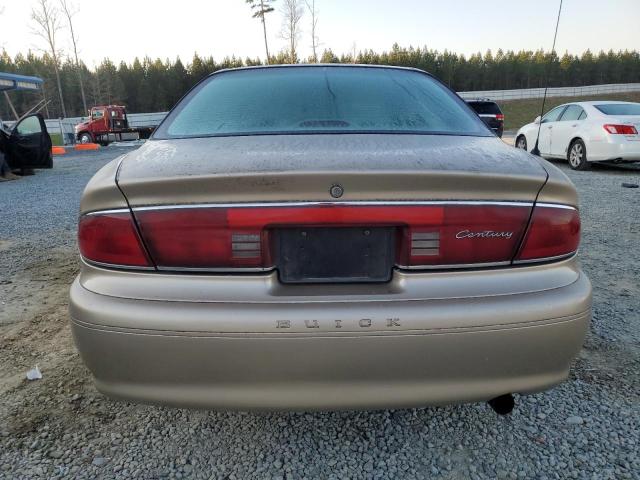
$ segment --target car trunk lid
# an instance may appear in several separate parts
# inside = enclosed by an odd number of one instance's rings
[[[469,137],[438,135],[277,135],[243,136],[151,141],[125,158],[118,173],[118,184],[132,206],[214,203],[333,200],[329,192],[332,185],[339,183],[344,190],[341,200],[423,200],[452,199],[533,201],[547,178],[546,171],[533,157],[510,147],[493,137]]]
[[[123,161],[117,182],[130,203],[145,246],[157,269],[164,270],[249,271],[277,269],[283,283],[389,282],[392,268],[456,268],[468,266],[505,265],[511,263],[524,236],[536,196],[548,177],[538,160],[493,138],[407,135],[306,135],[286,136],[233,137],[150,142]]]

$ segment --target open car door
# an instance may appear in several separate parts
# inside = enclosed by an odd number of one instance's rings
[[[7,140],[6,156],[10,168],[15,169],[21,169],[52,168],[53,164],[52,160],[51,151],[52,142],[47,130],[45,122],[43,118],[40,114],[34,114],[22,118],[15,126]]]

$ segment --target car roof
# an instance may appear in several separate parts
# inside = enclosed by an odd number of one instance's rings
[[[619,101],[611,100],[594,100],[592,101],[585,101],[573,102],[569,102],[563,105],[576,104],[582,106],[593,106],[605,104],[638,104],[638,102]]]
[[[290,68],[324,68],[328,67],[333,68],[361,68],[384,69],[402,70],[418,72],[433,77],[433,75],[426,71],[413,67],[407,67],[390,65],[368,64],[352,64],[330,63],[316,63],[312,64],[287,64],[267,65],[247,66],[232,68],[221,69],[211,73],[207,77],[215,76],[217,74],[225,72],[248,70],[275,69]]]
[[[592,114],[602,115],[607,116],[603,112],[596,108],[595,107],[599,105],[612,104],[638,104],[638,102],[619,101],[611,100],[594,100],[592,101],[586,101],[568,102],[557,106],[550,109],[549,111],[554,110],[557,108],[562,108],[571,105],[576,105],[586,109],[586,110]],[[548,113],[546,111],[545,115]]]
[[[583,103],[592,105],[603,104],[637,104],[638,102],[621,101],[611,100],[596,100],[598,101],[593,101],[581,102]]]

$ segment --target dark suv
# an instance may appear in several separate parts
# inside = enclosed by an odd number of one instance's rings
[[[504,115],[496,102],[492,101],[489,99],[474,99],[472,100],[467,100],[467,102],[476,112],[487,125],[495,132],[498,137],[502,137],[504,125]]]

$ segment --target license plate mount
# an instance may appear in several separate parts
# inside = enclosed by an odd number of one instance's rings
[[[391,227],[301,227],[276,229],[276,260],[280,281],[284,283],[377,283],[388,282],[391,278],[395,257],[395,228]]]

